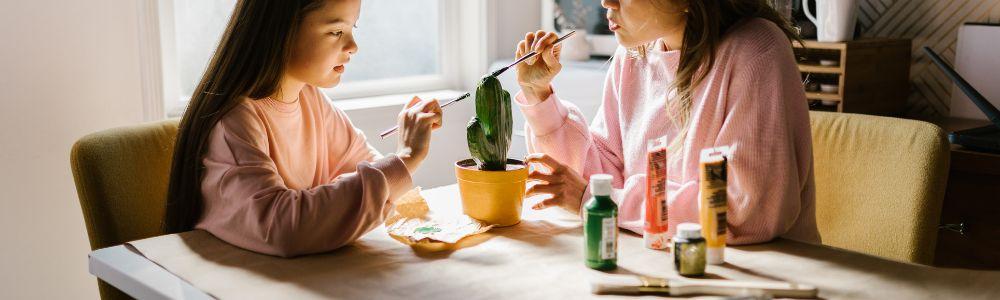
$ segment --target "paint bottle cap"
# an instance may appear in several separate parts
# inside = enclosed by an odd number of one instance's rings
[[[716,265],[720,265],[724,263],[724,247],[714,248],[716,247],[708,247],[706,253],[706,259],[708,264]]]
[[[612,186],[611,186],[613,178],[611,175],[605,174],[595,174],[590,177],[590,187],[592,195],[597,196],[610,196],[612,190]]]
[[[668,248],[669,241],[669,237],[666,232],[652,233],[654,232],[643,232],[643,239],[645,247],[649,249],[664,249]]]
[[[680,223],[677,228],[677,234],[678,238],[686,239],[690,239],[701,238],[701,225],[696,223]]]

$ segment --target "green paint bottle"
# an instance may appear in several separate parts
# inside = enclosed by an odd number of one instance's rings
[[[617,222],[618,208],[615,202],[610,198],[611,190],[612,176],[605,174],[593,174],[590,179],[590,188],[593,198],[585,204],[584,229],[586,264],[589,268],[600,270],[610,270],[617,268],[617,249],[618,229]]]

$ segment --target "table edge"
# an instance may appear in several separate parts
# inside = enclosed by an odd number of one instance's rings
[[[138,299],[215,299],[212,297],[143,256],[129,249],[124,245],[110,247],[96,250],[88,254],[88,263],[89,273],[115,287],[129,295]]]

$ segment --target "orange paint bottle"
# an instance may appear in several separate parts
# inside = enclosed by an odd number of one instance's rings
[[[644,245],[650,249],[667,249],[669,242],[668,230],[667,185],[667,149],[664,137],[647,142],[647,163],[644,226],[643,235]]]

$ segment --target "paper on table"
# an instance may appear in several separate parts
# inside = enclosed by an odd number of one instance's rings
[[[386,230],[391,237],[405,244],[417,247],[422,246],[447,246],[444,244],[454,244],[467,237],[488,231],[493,225],[488,226],[464,214],[455,216],[447,215],[438,216],[431,213],[425,200],[420,193],[421,188],[417,187],[401,197],[397,202],[395,209],[386,222]]]

